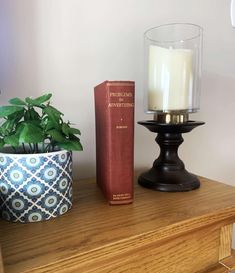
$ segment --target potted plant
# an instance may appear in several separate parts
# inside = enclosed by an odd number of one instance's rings
[[[51,105],[50,101],[52,94],[46,94],[34,99],[28,96],[24,101],[18,98],[9,99],[9,105],[0,107],[0,211],[3,219],[15,222],[34,222],[51,219],[67,212],[72,207],[72,151],[79,151],[83,149],[79,139],[80,131],[72,127],[70,122],[63,122],[63,113],[58,110]]]

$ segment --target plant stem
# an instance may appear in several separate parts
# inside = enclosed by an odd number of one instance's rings
[[[36,153],[39,153],[39,148],[38,143],[35,144],[36,148]]]
[[[55,147],[55,143],[53,142],[51,146],[51,149],[53,153]]]
[[[30,153],[33,153],[34,151],[33,147],[31,143],[29,143]]]
[[[45,152],[49,152],[50,150],[50,143],[46,146],[45,151]]]
[[[26,148],[24,143],[22,143],[23,150],[25,154],[27,153]]]

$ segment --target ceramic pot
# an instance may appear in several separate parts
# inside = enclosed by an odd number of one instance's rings
[[[21,222],[21,223],[42,221],[57,217],[67,212],[72,206],[72,152],[63,150],[49,153],[33,154],[20,154],[0,153],[0,211],[3,219],[14,222]]]

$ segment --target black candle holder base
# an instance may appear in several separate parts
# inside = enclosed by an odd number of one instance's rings
[[[158,121],[142,121],[138,123],[148,128],[151,132],[158,133],[156,140],[160,147],[160,155],[155,161],[152,168],[148,171],[140,175],[138,182],[141,186],[154,190],[169,192],[177,192],[190,191],[196,189],[200,187],[200,182],[196,175],[189,173],[185,168],[184,164],[178,156],[178,149],[179,145],[183,142],[182,133],[186,133],[189,132],[196,127],[204,124],[204,122],[188,121],[184,123],[174,124],[159,123]]]
[[[162,172],[162,171],[155,169],[157,168],[153,168],[148,171],[148,172],[141,174],[138,180],[138,183],[142,186],[151,189],[160,191],[171,192],[175,192],[190,191],[196,189],[200,187],[200,183],[199,180],[196,175],[190,173],[185,170],[179,171],[172,171],[174,172],[166,171]]]

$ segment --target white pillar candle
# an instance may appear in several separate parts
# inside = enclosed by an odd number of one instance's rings
[[[160,110],[182,110],[189,109],[191,104],[191,98],[193,83],[193,51],[189,49],[169,49],[163,48],[158,46],[150,45],[149,52],[149,80],[148,101],[148,108],[153,111]]]

